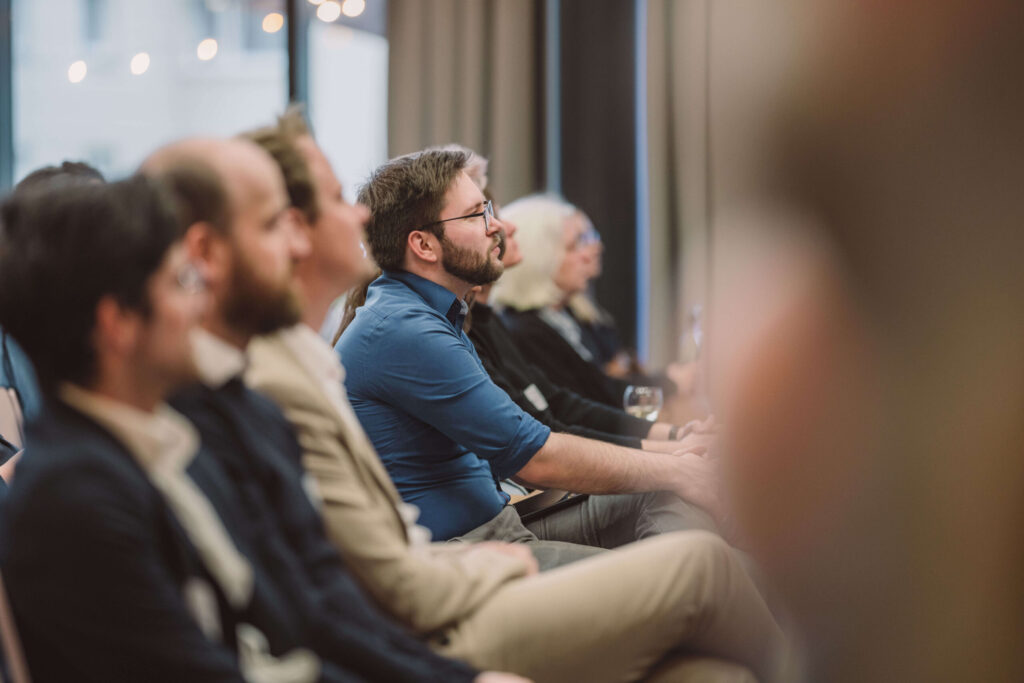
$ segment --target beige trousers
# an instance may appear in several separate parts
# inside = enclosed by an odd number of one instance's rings
[[[784,638],[759,593],[729,546],[717,536],[699,530],[662,535],[503,586],[479,610],[432,640],[435,650],[464,660],[481,669],[515,672],[539,683],[578,681],[615,683],[640,680],[652,675],[657,681],[751,681],[750,672],[764,682],[775,681],[784,648]]]

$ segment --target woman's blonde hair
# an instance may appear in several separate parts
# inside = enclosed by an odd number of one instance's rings
[[[450,151],[461,152],[469,156],[464,170],[481,191],[486,191],[488,183],[488,170],[489,162],[487,158],[481,155],[474,150],[458,143],[451,143],[437,147],[443,151]]]
[[[564,293],[555,285],[553,279],[565,254],[563,239],[565,220],[576,213],[578,209],[557,195],[549,194],[536,194],[524,197],[502,207],[500,217],[515,223],[518,229],[515,239],[519,243],[523,258],[522,263],[506,271],[496,283],[491,294],[491,301],[499,306],[522,310],[527,310],[545,307],[556,303],[564,297]]]

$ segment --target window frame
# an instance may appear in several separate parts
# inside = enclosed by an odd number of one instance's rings
[[[13,54],[11,13],[13,0],[0,0],[0,192],[6,192],[13,184],[13,166],[14,162],[13,147]]]

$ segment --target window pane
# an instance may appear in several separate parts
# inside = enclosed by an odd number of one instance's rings
[[[353,200],[358,187],[365,182],[370,172],[387,159],[387,97],[388,43],[384,37],[385,7],[383,0],[366,0],[363,6],[356,2],[342,3],[346,11],[355,6],[364,9],[357,17],[350,17],[344,14],[334,21],[322,21],[311,12],[308,25],[309,67],[309,116],[318,141],[330,160],[343,186],[346,198]]]
[[[191,135],[226,136],[269,121],[283,110],[287,100],[287,57],[284,0],[13,0],[15,179],[38,167],[66,159],[85,160],[112,177],[130,173],[148,153],[164,142]]]

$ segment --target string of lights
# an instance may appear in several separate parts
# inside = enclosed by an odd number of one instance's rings
[[[316,18],[325,23],[334,23],[343,15],[349,18],[355,18],[363,14],[366,8],[366,0],[345,0],[341,2],[334,0],[307,0],[310,4],[316,6]],[[206,36],[196,46],[196,57],[201,61],[207,62],[216,59],[220,47],[216,38]],[[278,33],[285,27],[286,18],[280,11],[270,11],[263,16],[261,26],[263,32],[269,34]],[[151,55],[144,51],[133,54],[129,61],[129,72],[135,76],[141,76],[149,70],[151,63]],[[67,80],[73,84],[83,83],[88,74],[88,65],[85,59],[77,59],[70,64],[67,70]]]

